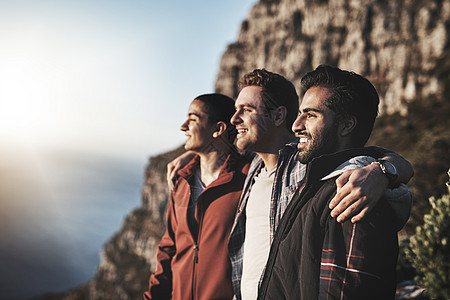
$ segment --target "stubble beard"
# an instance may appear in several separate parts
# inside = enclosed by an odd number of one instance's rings
[[[298,159],[301,163],[306,164],[310,162],[314,158],[322,155],[336,152],[338,148],[337,125],[338,124],[334,124],[327,129],[329,130],[325,130],[319,134],[314,137],[309,136],[311,139],[307,148],[299,149],[298,155]]]

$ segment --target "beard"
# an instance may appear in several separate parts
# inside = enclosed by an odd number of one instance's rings
[[[305,164],[309,163],[312,159],[321,155],[333,153],[338,150],[338,137],[337,133],[338,125],[337,123],[331,125],[328,129],[318,133],[314,137],[309,134],[305,135],[310,139],[307,146],[303,148],[298,150],[298,159],[301,163]]]

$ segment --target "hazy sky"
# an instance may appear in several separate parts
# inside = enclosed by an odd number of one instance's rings
[[[48,146],[125,155],[145,159],[150,155],[169,150],[183,143],[185,137],[178,129],[185,116],[189,102],[197,95],[213,91],[220,59],[228,44],[236,40],[241,23],[245,18],[256,0],[208,1],[173,1],[59,0],[0,0],[0,145],[17,145],[31,149]]]

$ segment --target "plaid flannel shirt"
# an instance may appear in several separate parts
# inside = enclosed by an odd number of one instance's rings
[[[398,253],[398,247],[397,232],[393,225],[395,221],[391,221],[395,216],[388,216],[390,205],[386,203],[384,210],[376,209],[371,213],[369,222],[352,223],[348,221],[340,224],[333,220],[329,222],[329,229],[323,245],[320,269],[319,299],[395,299],[395,269]],[[338,241],[337,236],[343,239]]]
[[[306,165],[300,163],[297,158],[297,148],[298,140],[288,144],[284,148],[279,151],[279,157],[272,192],[270,208],[270,237],[272,241],[275,231],[284,212],[298,187],[303,184],[306,169]],[[246,217],[245,210],[254,180],[264,166],[262,159],[256,155],[253,160],[247,177],[244,186],[228,245],[229,254],[232,266],[232,281],[236,299],[241,299],[240,291],[243,261],[243,248],[245,237],[245,227]]]
[[[323,161],[310,169],[316,174],[309,176],[308,182],[301,193],[297,193],[290,206],[286,211],[272,246],[279,249],[270,254],[258,299],[393,299],[395,292],[395,267],[398,253],[397,232],[395,227],[397,216],[389,202],[395,198],[407,203],[411,200],[411,195],[406,186],[402,185],[389,195],[389,201],[381,200],[363,221],[353,224],[348,220],[340,224],[330,217],[329,200],[334,196],[336,189],[334,179],[345,170],[362,167],[373,161],[373,158],[360,156],[352,158],[339,166],[337,170],[319,180],[331,161]]]
[[[402,184],[398,188],[385,192],[385,201],[374,208],[367,220],[362,222],[354,223],[347,221],[343,223],[338,223],[333,219],[329,218],[327,232],[323,244],[320,271],[320,281],[319,298],[348,299],[370,298],[377,299],[390,299],[394,297],[395,287],[395,272],[396,258],[398,254],[397,239],[398,218],[392,209],[394,201],[407,202],[406,199],[411,198],[411,194],[406,185]],[[335,178],[346,170],[364,167],[374,161],[374,158],[366,156],[359,156],[350,159],[342,164],[334,171],[321,180]],[[344,243],[336,243],[337,237],[342,237]],[[369,296],[366,292],[371,290],[379,293],[374,292]]]

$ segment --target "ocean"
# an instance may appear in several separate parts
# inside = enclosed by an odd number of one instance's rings
[[[1,151],[0,163],[0,299],[27,299],[47,293],[62,292],[88,282],[94,276],[100,261],[99,255],[103,245],[120,228],[125,216],[133,209],[140,205],[145,162],[96,154],[57,152],[37,153],[28,151],[11,153]]]

